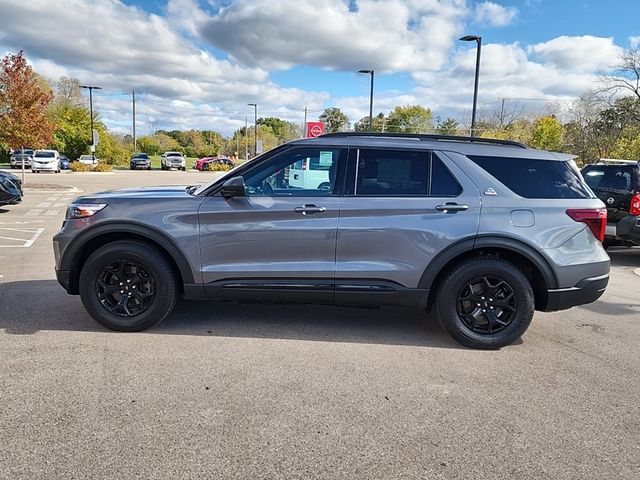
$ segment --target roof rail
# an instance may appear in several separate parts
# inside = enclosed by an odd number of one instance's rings
[[[597,164],[614,165],[632,165],[639,164],[640,166],[640,160],[615,159],[605,158],[601,158],[595,163]]]
[[[400,138],[415,139],[423,141],[447,141],[454,142],[477,143],[492,144],[512,146],[516,146],[522,148],[530,148],[521,142],[514,141],[477,137],[456,136],[450,135],[428,134],[396,133],[355,132],[339,132],[337,133],[330,133],[322,135],[322,137],[379,137]]]

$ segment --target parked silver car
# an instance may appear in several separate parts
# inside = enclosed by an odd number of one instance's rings
[[[595,301],[605,290],[609,277],[609,259],[601,245],[607,210],[584,182],[570,155],[534,150],[514,142],[487,139],[422,135],[356,134],[343,133],[295,141],[276,148],[204,186],[126,189],[79,197],[70,206],[62,229],[54,238],[57,278],[70,294],[80,294],[84,307],[98,322],[114,330],[135,331],[151,327],[171,313],[178,295],[190,299],[410,306],[434,313],[446,330],[462,344],[478,348],[498,348],[519,338],[530,324],[534,310],[557,310]],[[326,167],[329,186],[299,187],[292,173],[303,161]]]

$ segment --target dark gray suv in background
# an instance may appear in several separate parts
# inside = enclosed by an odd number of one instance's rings
[[[595,301],[605,291],[609,276],[609,259],[601,245],[606,223],[606,209],[584,182],[570,155],[530,149],[515,142],[463,137],[341,133],[287,143],[260,156],[207,185],[115,190],[77,198],[69,207],[63,227],[54,238],[57,278],[69,294],[79,294],[88,313],[105,327],[123,331],[145,330],[168,316],[178,298],[269,302],[411,306],[435,314],[445,329],[463,345],[479,348],[497,348],[513,342],[528,328],[535,309],[549,312]]]

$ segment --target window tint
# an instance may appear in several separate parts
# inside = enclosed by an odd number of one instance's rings
[[[458,195],[462,192],[462,188],[455,178],[440,159],[436,155],[432,155],[431,184],[431,196],[449,197],[449,196],[453,197]]]
[[[357,184],[357,195],[368,196],[456,196],[463,190],[451,173],[437,156],[428,151],[416,151],[360,149],[359,154]]]
[[[40,158],[52,158],[55,156],[54,153],[55,152],[36,152],[34,156]]]
[[[526,198],[592,198],[593,196],[585,186],[578,172],[574,170],[571,162],[562,162],[549,160],[480,156],[467,156],[515,193]]]
[[[592,189],[607,189],[630,190],[632,186],[633,167],[629,166],[586,166],[583,173],[586,182]]]
[[[266,161],[245,175],[246,195],[251,196],[328,196],[335,191],[338,162],[342,156],[346,156],[345,150],[341,149],[313,147],[314,148],[298,148],[286,151]]]
[[[359,155],[356,194],[361,195],[388,196],[427,196],[429,180],[429,168],[430,152],[424,151],[410,151],[361,149]]]

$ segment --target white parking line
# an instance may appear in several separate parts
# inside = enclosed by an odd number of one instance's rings
[[[44,232],[44,228],[8,228],[4,227],[0,229],[0,234],[6,233],[7,236],[0,235],[0,248],[27,248],[33,245],[37,238]],[[29,238],[21,238],[20,233],[30,234]],[[8,235],[17,235],[15,236],[9,236]]]

